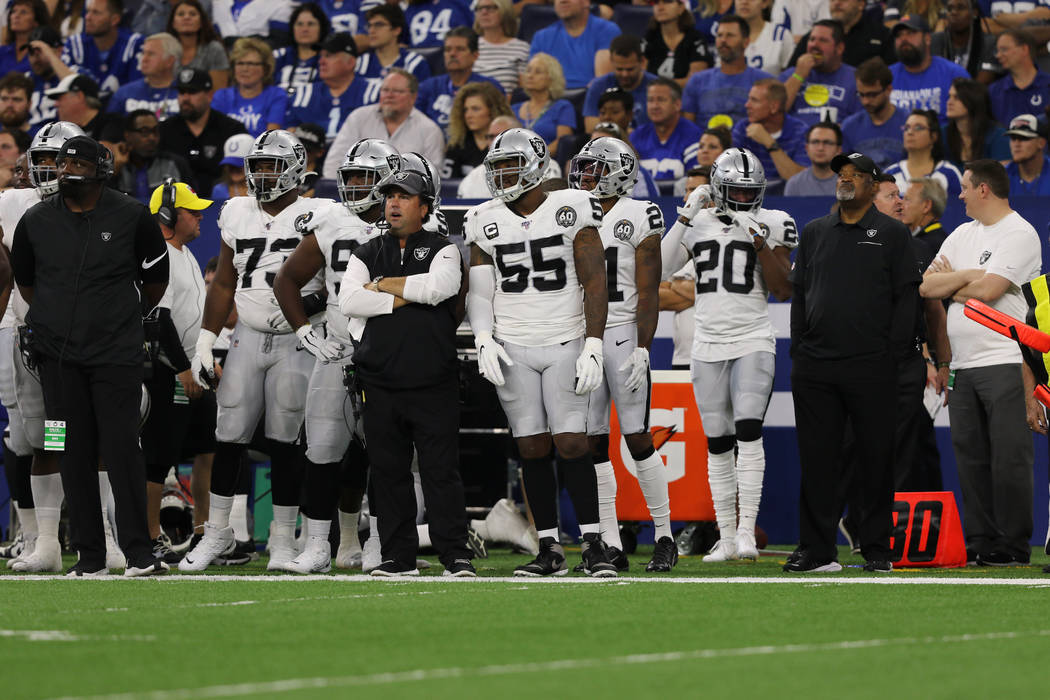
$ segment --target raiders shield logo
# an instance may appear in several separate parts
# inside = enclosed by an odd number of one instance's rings
[[[185,69],[180,71],[179,78],[179,82],[185,83],[189,83],[192,79],[194,74],[192,69]]]
[[[613,231],[615,239],[616,238],[623,241],[629,241],[634,232],[634,226],[631,221],[624,219],[617,222]]]
[[[101,233],[101,238],[104,242],[108,242],[110,241],[112,237],[112,233],[107,231]]]
[[[426,247],[424,248],[418,248],[414,250],[414,256],[417,261],[422,261],[426,259],[430,251],[430,247]]]
[[[203,147],[203,154],[205,158],[211,160],[217,155],[218,151],[218,147],[214,145],[207,145]]]
[[[546,152],[546,145],[542,139],[538,138],[533,138],[529,140],[529,141],[536,154],[537,158],[543,158]]]
[[[979,265],[983,265],[989,260],[992,252],[987,250],[982,252],[979,259]]]
[[[311,211],[299,215],[294,222],[294,229],[298,232],[302,234],[306,233],[308,229],[308,225],[313,216],[313,212]]]
[[[869,229],[865,232],[869,238],[873,238],[877,233],[877,229]]]
[[[626,153],[620,153],[620,159],[622,168],[625,172],[629,172],[634,169],[635,165],[635,160],[634,156]]]
[[[499,236],[498,226],[496,222],[491,223],[487,224],[483,227],[483,232],[487,239],[491,240]]]
[[[391,170],[397,171],[400,167],[400,157],[396,155],[392,155],[387,157],[387,162]]]
[[[574,209],[568,206],[564,206],[557,210],[555,218],[558,225],[568,228],[575,224],[577,219],[577,215]]]
[[[293,152],[297,160],[306,163],[306,155],[305,148],[301,143],[296,143],[293,148]]]
[[[394,180],[397,182],[401,182],[405,181],[408,177],[409,173],[405,171],[395,173]]]

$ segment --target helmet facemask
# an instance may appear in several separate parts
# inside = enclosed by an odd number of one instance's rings
[[[249,154],[245,159],[245,174],[249,193],[255,196],[259,202],[272,202],[288,192],[298,187],[298,182],[289,171],[288,163],[284,157],[261,154]]]
[[[58,167],[56,161],[58,153],[58,149],[30,148],[28,152],[29,169],[29,180],[42,196],[52,195],[58,191]],[[43,160],[49,157],[49,163],[45,164]]]

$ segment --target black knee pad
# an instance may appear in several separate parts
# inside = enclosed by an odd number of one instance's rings
[[[744,442],[752,442],[762,439],[762,421],[758,419],[745,419],[747,420],[736,421],[735,425],[737,440]]]
[[[708,450],[713,454],[721,454],[732,451],[735,447],[736,437],[733,435],[726,435],[728,436],[708,437]]]
[[[592,450],[593,460],[596,464],[610,461],[609,454],[609,436],[607,434],[595,436],[595,445]]]

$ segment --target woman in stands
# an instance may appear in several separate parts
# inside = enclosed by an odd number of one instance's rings
[[[695,27],[693,15],[680,0],[652,0],[653,12],[644,41],[648,69],[659,76],[674,79],[683,88],[691,74],[709,68],[713,63],[707,40]]]
[[[957,78],[952,81],[946,105],[946,115],[949,121],[944,132],[948,160],[961,169],[966,162],[986,158],[1002,161],[1011,159],[1009,140],[1003,127],[994,121],[992,105],[987,87],[974,79]]]
[[[329,19],[318,5],[311,2],[298,6],[293,12],[290,19],[292,38],[286,46],[276,49],[273,53],[275,61],[275,84],[291,94],[298,87],[317,80],[319,65],[319,46],[330,31]]]
[[[702,134],[698,143],[697,166],[711,166],[720,154],[732,146],[731,132],[727,129],[721,127],[707,128]]]
[[[944,159],[944,152],[938,116],[935,111],[915,109],[911,112],[902,128],[906,158],[886,168],[885,172],[894,177],[901,191],[905,191],[910,185],[909,181],[914,178],[930,177],[938,181],[944,188],[950,197],[958,196],[961,188],[961,172],[953,165]]]
[[[524,41],[516,37],[519,21],[513,9],[511,0],[476,0],[474,30],[479,36],[479,56],[474,66],[474,72],[494,78],[499,82],[509,96],[518,87],[520,76],[524,71],[529,58],[529,45]]]
[[[242,38],[237,40],[230,54],[233,71],[234,85],[217,91],[212,102],[212,108],[224,113],[244,124],[248,133],[255,137],[270,129],[280,129],[283,125],[288,99],[287,92],[271,83],[274,73],[275,63],[272,52],[265,42],[256,38]]]
[[[565,80],[563,71],[556,59],[546,53],[537,53],[528,63],[522,78],[522,86],[529,99],[512,105],[512,109],[524,128],[534,131],[547,143],[550,153],[556,152],[558,142],[560,138],[571,135],[577,127],[575,108],[567,100],[559,99],[565,90]]]
[[[441,176],[444,179],[465,177],[473,168],[481,164],[487,151],[489,143],[488,130],[492,120],[499,116],[512,114],[505,95],[499,88],[490,83],[473,82],[465,84],[457,93],[451,109],[448,131],[449,140]]]
[[[49,26],[51,19],[50,14],[43,0],[12,0],[6,7],[6,26],[3,31],[4,39],[0,49],[0,77],[11,71],[15,71],[30,74],[28,39],[31,32],[39,26]]]
[[[198,69],[208,71],[211,77],[214,89],[222,89],[228,85],[230,64],[226,51],[214,30],[212,22],[207,12],[198,0],[179,0],[172,8],[167,24],[166,31],[179,40],[182,47],[181,67]]]

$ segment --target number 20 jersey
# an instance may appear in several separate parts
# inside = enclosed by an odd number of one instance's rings
[[[605,252],[609,298],[607,328],[636,321],[638,293],[637,295],[635,262],[637,249],[645,239],[651,236],[661,237],[665,232],[662,213],[658,206],[648,201],[642,201],[621,197],[605,215],[600,229],[600,233]]]
[[[693,358],[701,360],[715,361],[737,356],[732,346],[749,341],[757,341],[770,352],[775,352],[775,336],[768,314],[768,291],[749,228],[761,229],[770,248],[782,247],[795,248],[798,240],[794,221],[785,211],[762,209],[757,212],[727,214],[710,208],[699,211],[681,241],[688,251],[696,272],[695,323]]]
[[[298,245],[318,205],[318,200],[299,198],[275,216],[268,215],[253,197],[236,197],[227,201],[219,215],[218,222],[222,239],[233,251],[233,265],[237,274],[235,298],[239,319],[249,327],[259,332],[270,333],[274,332],[267,322],[269,315],[278,308],[272,287],[276,275],[284,261]],[[301,292],[307,294],[321,290],[320,276],[313,278]]]
[[[494,300],[494,335],[499,339],[519,345],[534,347],[556,344],[582,337],[585,331],[582,291],[576,273],[573,250],[574,237],[583,229],[589,227],[600,228],[603,217],[599,201],[587,192],[575,190],[549,192],[545,201],[527,217],[518,216],[500,200],[492,200],[468,210],[465,220],[465,237],[468,244],[473,243],[492,258],[496,268],[496,290]]]
[[[322,272],[327,290],[326,324],[329,337],[334,337],[349,346],[350,334],[359,339],[364,328],[365,320],[360,318],[349,319],[340,311],[338,302],[341,283],[351,255],[358,246],[380,234],[380,229],[374,224],[369,224],[347,209],[342,203],[325,200],[314,200],[317,204],[313,218],[306,224],[307,232],[315,235],[317,244],[326,261]]]

